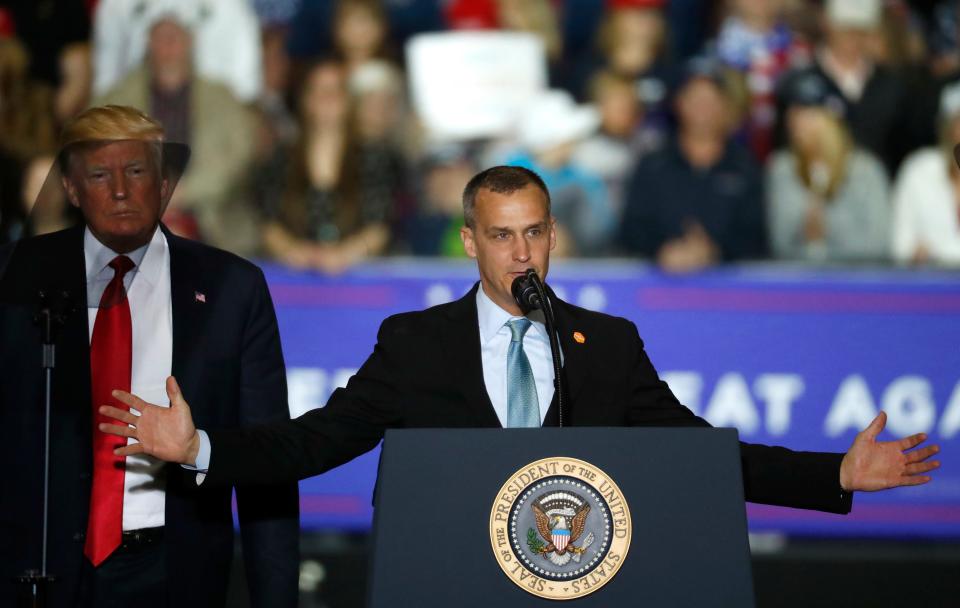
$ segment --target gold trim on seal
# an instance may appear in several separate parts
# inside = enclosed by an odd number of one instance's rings
[[[516,471],[501,488],[493,504],[490,516],[490,538],[493,552],[498,564],[511,581],[529,593],[546,599],[565,600],[583,597],[598,590],[613,578],[624,562],[630,545],[632,530],[630,512],[625,498],[616,483],[599,468],[582,460],[565,457],[550,457],[533,462]],[[518,560],[511,545],[511,515],[516,501],[531,486],[552,477],[566,477],[580,482],[603,498],[609,510],[610,526],[609,548],[604,558],[580,576],[560,581],[542,577]]]

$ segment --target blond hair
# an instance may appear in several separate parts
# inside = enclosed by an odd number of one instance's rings
[[[61,131],[60,142],[61,149],[80,142],[111,140],[138,140],[162,142],[164,137],[164,128],[160,123],[137,108],[117,105],[104,105],[90,108],[82,112],[66,124]]]
[[[61,153],[58,159],[62,173],[66,175],[72,154],[75,149],[105,141],[138,140],[156,144],[155,158],[159,169],[162,150],[160,145],[163,141],[165,132],[162,124],[138,109],[130,106],[106,105],[88,108],[69,121],[62,129],[60,137],[60,145]]]
[[[824,127],[819,134],[816,151],[812,154],[794,145],[793,150],[798,160],[798,169],[801,180],[808,189],[815,191],[829,201],[839,190],[846,177],[850,154],[854,148],[852,138],[841,118],[825,108],[818,108],[824,119],[822,123]],[[830,171],[826,184],[818,184],[813,173],[816,161],[824,164]]]

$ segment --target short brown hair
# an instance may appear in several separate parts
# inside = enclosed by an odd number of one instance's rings
[[[86,142],[126,140],[140,140],[162,144],[165,133],[162,124],[139,109],[129,106],[107,105],[88,108],[72,119],[63,127],[60,137],[60,157],[61,169],[65,174],[70,154],[68,148]]]
[[[485,170],[474,176],[467,184],[464,190],[462,198],[465,225],[470,228],[474,228],[476,196],[480,189],[484,189],[500,194],[511,194],[532,184],[544,194],[547,214],[550,215],[551,203],[550,194],[543,180],[534,172],[523,167],[515,166],[496,166]]]

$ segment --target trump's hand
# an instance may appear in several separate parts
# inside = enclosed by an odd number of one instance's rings
[[[923,432],[895,441],[883,442],[876,439],[886,424],[886,412],[881,412],[868,427],[858,434],[842,461],[840,469],[840,486],[846,491],[874,491],[903,486],[920,485],[930,481],[931,477],[924,474],[940,466],[939,461],[927,461],[930,457],[939,452],[939,446],[933,445],[907,452],[925,441],[928,437]]]
[[[104,423],[99,424],[99,430],[106,433],[133,438],[140,442],[116,449],[114,454],[124,456],[144,453],[165,461],[195,466],[200,444],[200,439],[193,422],[189,406],[184,399],[175,378],[171,375],[166,382],[166,388],[170,403],[169,408],[149,404],[136,396],[116,389],[112,394],[116,399],[140,412],[140,416],[112,406],[100,406],[100,413],[126,424]]]

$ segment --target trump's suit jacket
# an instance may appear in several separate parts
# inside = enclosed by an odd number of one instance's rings
[[[387,428],[460,427],[496,427],[501,426],[484,387],[475,288],[461,299],[425,310],[392,316],[382,323],[373,353],[345,388],[335,391],[326,406],[289,421],[253,429],[210,433],[212,451],[207,481],[213,484],[310,477],[343,463],[375,447]],[[552,297],[563,354],[567,397],[565,424],[576,426],[709,426],[705,421],[680,404],[652,366],[633,322],[580,308]],[[841,513],[850,512],[852,497],[840,489],[839,470],[842,454],[796,452],[783,448],[740,443],[746,500]],[[543,423],[548,426],[558,424],[556,397]],[[581,343],[572,337],[578,331],[586,339]]]
[[[0,461],[5,466],[0,481],[0,605],[12,605],[12,577],[40,565],[43,411],[40,330],[32,321],[39,289],[56,294],[67,291],[66,319],[56,338],[56,366],[53,377],[50,479],[49,572],[58,578],[52,587],[51,607],[82,605],[79,590],[91,482],[92,428],[89,341],[82,226],[44,236],[24,239],[0,255],[0,360]],[[287,418],[285,374],[276,319],[262,271],[252,264],[226,252],[174,236],[164,229],[169,246],[173,342],[172,369],[200,427],[212,429],[232,428]],[[175,464],[166,467],[165,521],[169,606],[224,606],[234,541],[230,486],[196,485],[196,475]],[[296,606],[299,521],[297,484],[289,482],[283,484],[238,486],[236,490],[247,576],[255,606]]]

